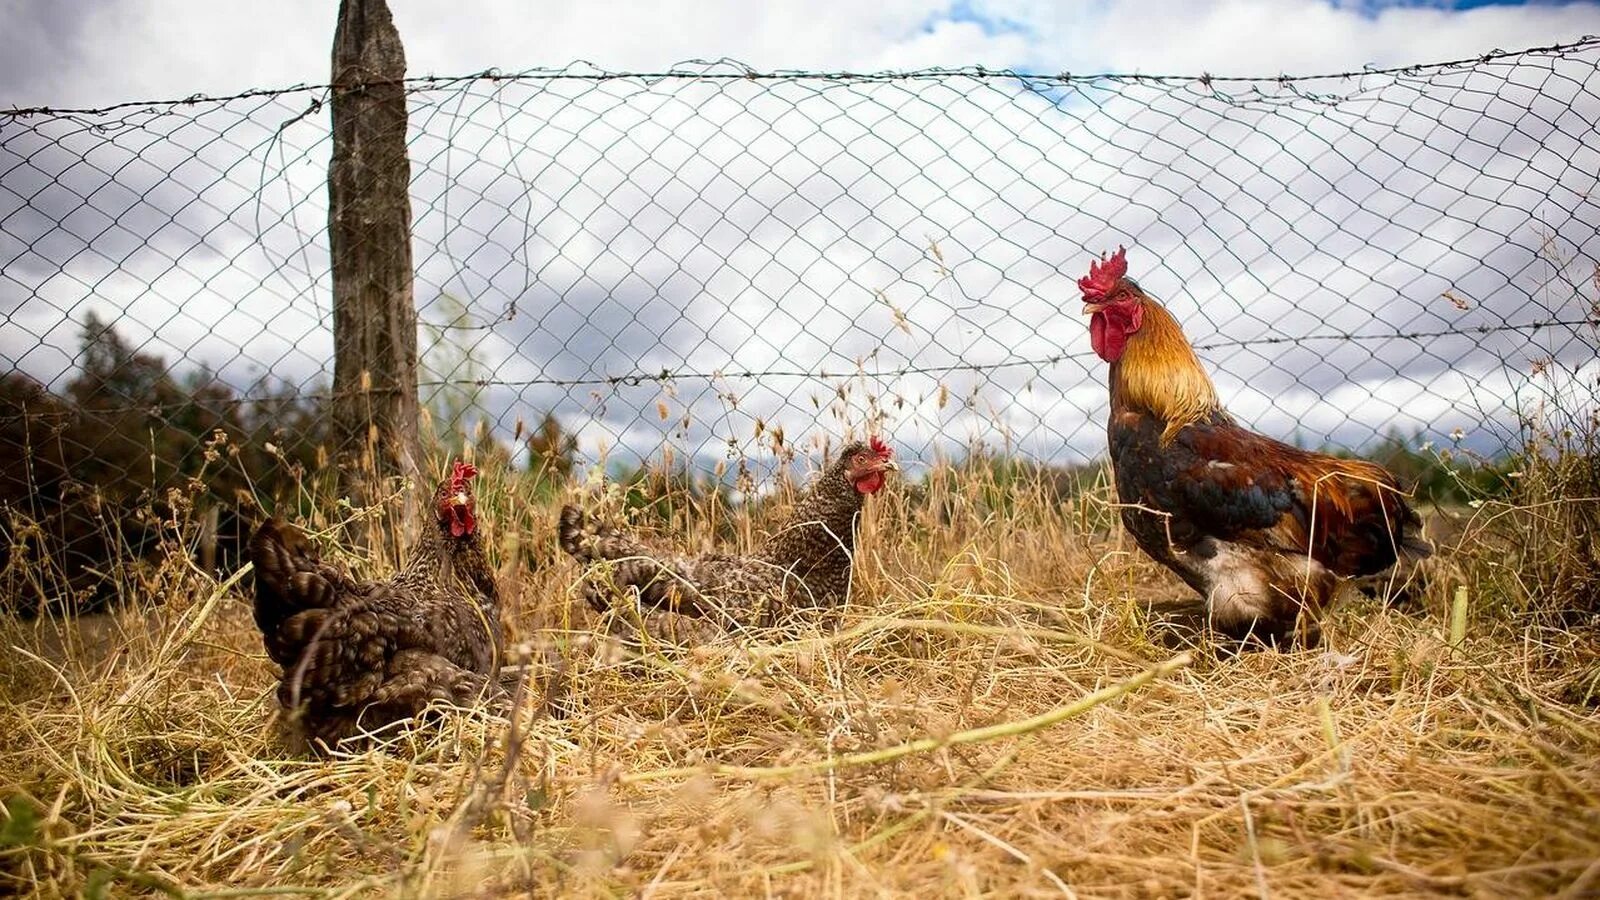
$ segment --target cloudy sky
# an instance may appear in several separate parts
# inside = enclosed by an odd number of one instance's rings
[[[437,379],[467,375],[492,382],[480,399],[497,428],[555,409],[592,452],[607,444],[647,453],[665,440],[711,455],[729,438],[747,446],[759,420],[804,441],[876,415],[908,450],[1008,441],[1046,459],[1081,460],[1103,451],[1104,368],[1089,354],[1072,282],[1095,251],[1126,242],[1134,273],[1181,317],[1233,409],[1265,431],[1357,446],[1390,427],[1505,435],[1536,359],[1593,380],[1594,331],[1540,323],[1581,319],[1597,294],[1600,49],[1568,58],[1528,57],[1483,68],[1294,83],[1050,81],[964,77],[885,82],[543,79],[418,92],[412,110],[418,301],[426,322],[465,326],[423,332]],[[0,121],[0,362],[60,386],[71,366],[77,325],[94,308],[155,353],[209,364],[241,386],[265,371],[311,385],[330,366],[325,216],[326,116],[309,92],[152,112]],[[393,2],[413,75],[556,67],[581,59],[603,69],[653,72],[726,56],[759,70],[871,71],[978,65],[1038,73],[1305,75],[1449,60],[1600,35],[1600,3],[1402,3],[963,0],[956,2],[538,4]],[[0,11],[0,107],[84,107],[326,81],[333,3],[9,2]],[[689,373],[672,383],[606,384],[606,378],[664,371]]]
[[[1037,71],[1262,74],[1326,72],[1450,59],[1498,48],[1519,49],[1600,32],[1600,7],[1593,3],[1418,2],[1291,0],[888,0],[876,3],[824,0],[665,2],[539,3],[510,0],[393,0],[413,74],[458,74],[492,67],[513,70],[587,60],[607,69],[654,70],[688,59],[731,57],[761,69],[794,68],[870,71],[911,67],[976,65]],[[166,0],[5,0],[0,46],[0,79],[7,105],[101,104],[131,99],[231,93],[245,88],[326,82],[333,0],[225,3]]]

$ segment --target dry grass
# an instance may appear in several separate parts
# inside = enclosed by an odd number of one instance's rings
[[[483,519],[499,541],[510,628],[529,674],[514,723],[468,712],[435,729],[394,734],[389,748],[318,762],[292,756],[274,729],[273,679],[238,582],[218,583],[179,559],[146,577],[165,605],[66,622],[0,620],[0,781],[11,787],[0,842],[0,889],[45,895],[308,896],[559,894],[665,896],[1153,896],[1592,895],[1600,891],[1600,713],[1572,699],[1572,681],[1597,651],[1593,634],[1537,624],[1513,579],[1483,573],[1508,552],[1471,528],[1440,554],[1419,609],[1404,613],[1353,597],[1332,614],[1321,651],[1231,657],[1166,650],[1140,602],[1182,596],[1181,587],[1120,541],[1100,490],[1063,505],[1042,483],[979,484],[946,468],[931,472],[925,492],[894,488],[865,521],[855,603],[833,622],[802,624],[789,634],[728,636],[686,648],[653,641],[631,652],[568,594],[574,570],[553,554],[553,509],[528,503],[518,482],[485,485]],[[737,510],[678,507],[676,527],[709,544],[714,520],[741,542],[777,508],[748,523]],[[1464,586],[1468,602],[1451,623],[1452,600]]]

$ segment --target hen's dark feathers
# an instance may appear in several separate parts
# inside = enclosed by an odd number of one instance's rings
[[[602,560],[617,560],[632,556],[646,556],[650,551],[646,545],[610,526],[585,516],[582,511],[571,505],[564,505],[561,511],[558,526],[558,540],[562,549],[579,561],[586,564]]]
[[[303,533],[286,523],[268,519],[252,537],[249,547],[256,574],[254,617],[269,655],[283,669],[277,696],[306,737],[331,745],[356,734],[417,716],[433,701],[465,705],[498,690],[489,679],[499,662],[500,634],[498,598],[474,534],[456,541],[435,532],[424,534],[404,572],[385,582],[357,582],[340,568],[322,560]]]
[[[331,608],[340,596],[353,594],[356,586],[340,569],[323,562],[300,529],[270,518],[258,529],[249,542],[249,553],[254,566],[256,589],[253,618],[263,637],[269,656],[280,665],[290,665],[297,659],[304,640],[294,628],[285,630],[285,623],[292,617],[309,610]]]

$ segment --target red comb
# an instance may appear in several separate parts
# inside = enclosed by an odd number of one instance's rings
[[[1097,300],[1105,298],[1120,279],[1126,275],[1127,271],[1125,248],[1119,246],[1117,252],[1108,258],[1103,252],[1100,260],[1091,264],[1089,274],[1077,281],[1083,296],[1087,300]]]
[[[891,448],[877,437],[875,436],[870,439],[870,446],[873,452],[877,454],[880,458],[887,459],[892,455]]]
[[[465,482],[473,478],[478,474],[478,471],[472,464],[457,460],[453,465],[451,479],[451,487],[458,490],[465,486]]]

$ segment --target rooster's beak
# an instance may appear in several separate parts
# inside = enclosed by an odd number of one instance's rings
[[[1085,301],[1083,309],[1083,315],[1089,316],[1101,312],[1109,305],[1105,303],[1092,302]]]

